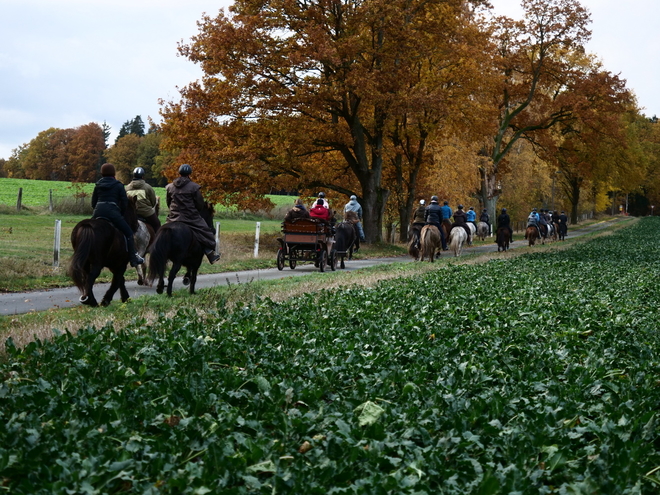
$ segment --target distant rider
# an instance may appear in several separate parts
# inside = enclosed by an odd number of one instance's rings
[[[450,230],[450,231],[457,227],[463,227],[467,234],[467,243],[470,244],[471,242],[471,232],[467,223],[467,216],[463,209],[463,205],[458,205],[458,210],[453,213],[454,222]]]
[[[488,211],[485,207],[480,216],[480,222],[485,222],[488,226],[488,232],[490,235],[491,231],[491,226]]]
[[[356,213],[359,221],[355,224],[357,227],[359,234],[360,240],[364,242],[365,241],[365,237],[362,225],[362,213],[363,211],[361,206],[357,200],[357,198],[355,195],[351,195],[348,203],[345,205],[344,210],[345,213],[351,211]]]
[[[567,234],[567,230],[568,220],[567,216],[564,211],[561,211],[560,215],[558,216],[557,221],[559,229],[564,236]]]
[[[514,243],[513,236],[513,231],[510,224],[510,217],[507,212],[507,208],[502,208],[501,212],[497,219],[497,228],[504,228],[508,230],[510,239],[510,243]]]
[[[539,238],[541,237],[541,233],[539,227],[539,215],[536,208],[533,208],[532,212],[529,215],[527,221],[527,227],[528,227],[532,226],[536,228],[538,233]],[[527,237],[525,234],[525,239],[527,239]]]
[[[439,231],[440,236],[443,250],[447,250],[446,238],[443,231],[441,227],[442,215],[442,209],[438,203],[438,197],[434,195],[431,199],[431,203],[426,207],[425,214],[425,222],[430,225],[434,225]]]
[[[453,215],[452,209],[448,206],[448,201],[444,201],[442,208],[441,206],[442,213],[441,218],[441,222],[444,220],[450,220]]]
[[[132,267],[139,265],[144,263],[144,259],[136,252],[134,244],[134,233],[124,218],[124,214],[128,205],[128,198],[123,184],[115,178],[116,171],[114,165],[106,163],[101,166],[101,173],[102,177],[95,185],[92,196],[91,204],[94,209],[92,218],[103,218],[111,222],[124,236],[126,240],[127,251],[129,254],[129,260]]]
[[[413,214],[413,218],[411,224],[412,237],[416,239],[416,244],[415,244],[418,249],[420,248],[420,238],[421,230],[424,226],[426,222],[425,220],[426,210],[426,203],[424,199],[420,199],[418,207]]]
[[[470,222],[475,226],[475,231],[477,226],[476,221],[476,212],[474,211],[474,207],[470,206],[467,212],[466,211],[467,221]]]
[[[154,190],[144,179],[145,171],[142,167],[136,167],[133,172],[133,179],[126,187],[126,192],[129,198],[136,197],[136,209],[138,216],[153,228],[154,232],[157,232],[161,225],[160,221],[156,212],[156,208],[158,204],[158,200]]]
[[[192,168],[189,164],[182,164],[179,168],[179,177],[166,186],[166,201],[170,211],[167,218],[167,222],[180,221],[185,223],[192,228],[196,239],[202,246],[209,262],[213,264],[220,259],[220,255],[215,251],[215,233],[202,217],[200,212],[205,208],[205,203],[202,195],[200,186],[191,180]]]

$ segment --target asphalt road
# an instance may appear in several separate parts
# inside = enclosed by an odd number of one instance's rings
[[[76,306],[80,304],[79,299],[80,294],[77,288],[72,287],[19,293],[6,293],[0,294],[0,315],[4,316],[49,310]],[[274,268],[270,269],[256,270],[199,275],[196,287],[198,289],[263,280],[269,280],[305,275],[318,272],[313,264],[301,264],[293,271],[287,266],[282,272]],[[346,271],[352,271],[367,267],[396,262],[408,262],[413,260],[408,256],[355,260],[346,263]],[[569,228],[568,238],[576,237],[591,232],[609,227],[615,220],[610,220],[575,229]],[[143,295],[156,293],[155,287],[138,286],[136,281],[125,283],[131,298],[136,298]],[[470,247],[464,250],[464,254],[497,251],[496,243],[490,243],[485,245]],[[99,302],[109,285],[108,283],[94,285],[94,292]],[[519,239],[511,245],[512,249],[523,247],[527,245],[519,233],[514,237]],[[183,289],[182,278],[183,270],[174,283],[173,290]],[[113,301],[118,301],[119,293],[117,292]],[[444,258],[450,255],[448,251],[441,256]]]

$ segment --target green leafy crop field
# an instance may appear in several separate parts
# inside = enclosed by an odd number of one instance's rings
[[[658,327],[660,260],[660,220],[648,217],[628,228],[565,251],[547,251],[479,265],[451,266],[422,277],[385,282],[372,289],[353,288],[310,294],[281,304],[266,300],[228,312],[220,299],[216,311],[205,315],[184,311],[152,323],[137,321],[121,331],[91,328],[16,350],[9,341],[0,369],[0,477],[2,489],[14,494],[91,493],[336,494],[657,493],[660,461],[659,408],[660,337]]]

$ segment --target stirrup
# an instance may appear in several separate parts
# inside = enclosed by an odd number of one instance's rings
[[[146,261],[139,254],[135,253],[130,259],[130,263],[132,267],[136,267],[142,264]]]

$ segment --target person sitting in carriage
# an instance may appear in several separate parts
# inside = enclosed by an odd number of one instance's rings
[[[114,165],[106,163],[101,166],[101,173],[102,177],[95,185],[92,195],[91,205],[94,209],[92,218],[102,218],[107,220],[115,227],[122,232],[126,240],[126,245],[130,263],[132,267],[143,264],[144,260],[136,251],[134,243],[134,233],[124,218],[124,214],[128,205],[128,198],[123,184],[119,181],[115,179],[116,171]]]
[[[415,246],[420,250],[420,238],[421,230],[424,226],[426,222],[425,218],[426,210],[426,203],[424,199],[420,199],[418,208],[415,211],[411,223],[411,232],[412,236],[416,241]]]
[[[426,224],[432,225],[436,227],[439,231],[441,237],[442,249],[447,250],[447,245],[445,236],[443,231],[441,227],[442,217],[442,209],[438,203],[438,197],[434,195],[431,198],[431,203],[426,207],[424,219]]]
[[[502,208],[500,214],[497,219],[497,228],[504,228],[508,230],[510,238],[510,243],[514,243],[513,236],[513,232],[512,228],[510,224],[510,217],[507,212],[507,208]],[[497,244],[497,239],[495,241]]]
[[[477,226],[476,221],[476,212],[474,211],[474,207],[470,206],[467,212],[466,211],[467,221],[473,223],[474,227],[475,225],[475,231]]]
[[[491,230],[490,217],[489,219],[488,209],[484,208],[480,216],[480,222],[485,222],[488,226],[488,231],[490,235]]]
[[[467,224],[467,216],[463,209],[463,205],[458,205],[458,210],[454,212],[453,219],[454,217],[454,222],[451,227],[450,231],[457,227],[462,227],[466,231],[467,235],[467,240],[468,246],[471,242],[471,232]]]
[[[136,167],[133,171],[133,180],[125,187],[127,195],[131,198],[136,197],[136,211],[139,217],[143,219],[145,223],[151,226],[156,233],[161,225],[156,210],[158,203],[156,194],[152,186],[144,181],[145,170],[141,167]]]
[[[212,264],[219,260],[220,256],[215,250],[215,232],[207,224],[200,213],[206,206],[202,195],[200,186],[191,180],[192,168],[189,164],[182,164],[179,168],[179,177],[166,186],[166,201],[170,211],[167,217],[167,222],[182,221],[192,228],[196,239],[203,247],[208,260]]]
[[[528,215],[527,223],[527,227],[534,226],[537,230],[539,235],[539,239],[541,237],[541,233],[539,227],[540,216],[539,215],[536,208],[533,208],[533,209],[529,216]],[[525,234],[525,239],[527,239],[527,237]]]
[[[319,219],[324,221],[330,223],[333,215],[330,209],[324,206],[323,198],[319,198],[313,208],[310,209],[309,213],[310,217]]]
[[[310,218],[310,214],[305,207],[301,198],[297,198],[294,204],[294,207],[289,210],[285,216],[284,221],[288,223],[300,218]]]

